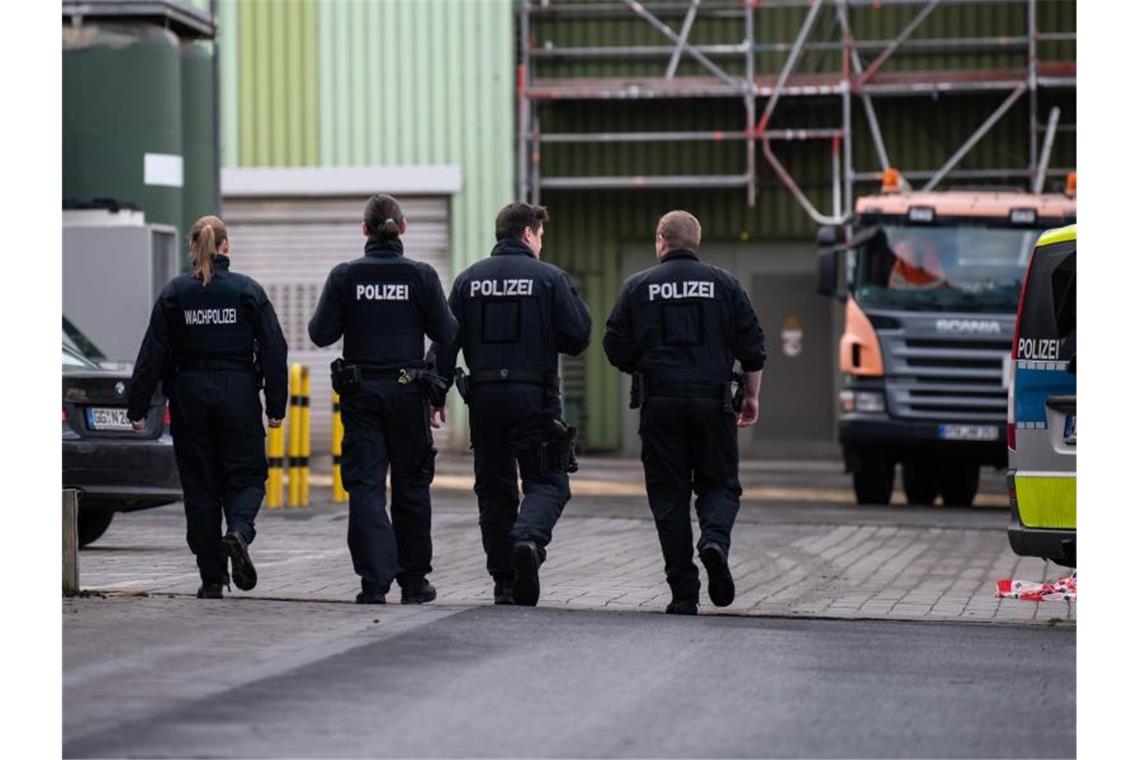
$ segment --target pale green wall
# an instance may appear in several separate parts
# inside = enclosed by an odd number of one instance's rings
[[[224,166],[336,166],[458,164],[462,167],[463,188],[452,200],[452,268],[456,272],[487,254],[493,242],[493,218],[499,207],[513,199],[515,119],[514,91],[515,41],[513,4],[508,0],[397,0],[358,2],[347,0],[220,0],[217,20],[221,50],[222,149]],[[196,5],[208,7],[208,0],[195,0]]]

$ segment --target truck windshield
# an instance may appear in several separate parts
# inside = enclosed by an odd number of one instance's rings
[[[857,301],[864,306],[916,310],[991,311],[1015,311],[1029,255],[1041,230],[969,226],[964,225],[925,227],[883,224],[882,231],[858,247],[853,291]]]

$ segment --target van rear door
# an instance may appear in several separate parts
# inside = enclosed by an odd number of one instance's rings
[[[1012,416],[1016,425],[1015,440],[1010,449],[1010,468],[1013,473],[1017,504],[1023,525],[1030,528],[1075,529],[1076,525],[1076,246],[1075,232],[1059,241],[1051,243],[1047,234],[1035,252],[1027,276],[1014,349],[1015,362]]]

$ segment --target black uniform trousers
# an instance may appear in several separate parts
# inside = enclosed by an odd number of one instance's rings
[[[228,532],[238,534],[249,544],[255,537],[254,522],[264,496],[267,471],[264,430],[258,380],[252,372],[237,370],[183,370],[175,376],[169,385],[174,449],[182,485],[187,523],[187,543],[196,557],[202,581],[219,582],[228,579],[227,559],[221,544],[221,527],[224,514]]]
[[[475,491],[478,499],[479,519],[488,572],[497,581],[513,581],[514,573],[510,560],[513,544],[519,541],[533,541],[538,548],[540,561],[544,561],[554,527],[571,495],[567,473],[542,471],[538,443],[520,436],[520,428],[536,414],[561,418],[561,404],[558,397],[542,386],[528,383],[486,382],[473,386],[469,406],[475,473]],[[518,476],[521,472],[523,499],[519,501]]]
[[[741,489],[739,482],[736,415],[725,410],[723,401],[719,399],[653,396],[642,405],[639,431],[642,442],[642,459],[648,496],[664,557],[667,580],[676,598],[697,599],[700,587],[698,572],[693,562],[693,544],[690,517],[690,500],[693,492],[700,531],[698,549],[714,543],[729,552],[731,531],[739,508]]]
[[[435,451],[429,426],[428,405],[417,384],[402,386],[393,379],[365,379],[359,390],[341,398],[341,412],[345,430],[342,448],[342,478],[349,495],[348,544],[355,571],[360,576],[362,589],[366,593],[386,594],[395,578],[402,587],[431,573],[432,547],[430,485],[434,476]],[[386,511],[386,483],[390,464],[392,489],[391,521]]]

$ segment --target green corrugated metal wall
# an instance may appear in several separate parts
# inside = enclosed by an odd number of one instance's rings
[[[485,255],[493,242],[493,214],[513,196],[514,146],[514,8],[509,0],[473,3],[438,0],[401,0],[394,2],[340,2],[308,0],[220,0],[218,11],[221,58],[223,161],[225,166],[326,166],[460,164],[463,171],[463,188],[452,204],[453,265],[458,269]],[[208,0],[195,0],[200,7],[208,7]]]

